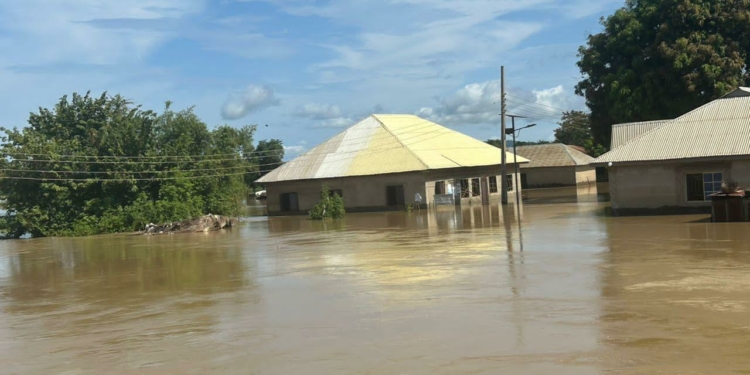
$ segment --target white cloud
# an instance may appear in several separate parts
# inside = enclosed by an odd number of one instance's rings
[[[329,120],[339,118],[342,116],[342,111],[338,106],[326,104],[306,104],[295,109],[293,113],[294,116],[316,120]]]
[[[292,155],[298,155],[306,151],[306,146],[302,145],[298,145],[294,146],[284,146],[285,156]]]
[[[501,85],[499,81],[487,81],[485,82],[468,84],[447,97],[437,99],[440,104],[436,107],[424,107],[419,109],[415,115],[448,125],[486,124],[500,122],[501,104]],[[562,111],[571,109],[571,98],[574,94],[566,92],[562,85],[547,89],[527,91],[511,89],[506,92],[506,105],[507,113],[526,117],[528,121],[542,120],[547,121],[558,121]]]
[[[569,98],[569,94],[566,93],[562,85],[560,85],[555,87],[543,90],[533,90],[532,92],[536,99],[535,102],[539,104],[538,108],[541,109],[547,108],[551,110],[558,109],[566,109],[570,107]]]
[[[325,120],[320,122],[313,126],[313,128],[341,128],[348,127],[355,124],[356,120],[350,117],[339,117]]]
[[[163,28],[124,28],[120,27],[104,28],[98,26],[97,21],[144,22],[183,18],[200,11],[203,7],[204,0],[143,0],[121,1],[77,0],[48,1],[44,0],[10,0],[0,2],[0,25],[14,37],[0,41],[0,49],[15,51],[0,58],[0,63],[16,65],[35,65],[64,62],[83,64],[108,64],[139,61],[158,45],[169,38],[171,31]]]
[[[273,106],[278,105],[280,101],[275,97],[275,93],[270,87],[264,86],[249,85],[246,89],[231,94],[223,106],[221,113],[223,118],[227,120],[236,120],[244,117],[251,113]]]

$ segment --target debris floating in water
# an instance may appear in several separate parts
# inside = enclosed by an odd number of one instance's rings
[[[208,214],[196,219],[176,222],[172,222],[158,225],[150,223],[145,226],[144,230],[138,233],[143,235],[160,234],[217,231],[232,227],[237,224],[237,220],[226,216]]]

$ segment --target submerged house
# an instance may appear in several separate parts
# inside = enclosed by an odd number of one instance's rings
[[[613,209],[621,212],[644,209],[697,208],[709,206],[710,196],[721,190],[722,181],[735,181],[742,187],[750,187],[750,88],[740,88],[723,97],[708,103],[684,115],[656,126],[629,140],[596,159],[592,164],[607,166],[609,171],[609,191]]]
[[[517,146],[516,154],[530,160],[530,162],[520,166],[522,188],[537,188],[571,186],[596,183],[596,168],[590,164],[594,159],[577,147],[557,143],[553,144],[547,144],[523,146]]]
[[[500,198],[501,151],[494,146],[413,115],[372,115],[302,155],[265,175],[256,182],[266,186],[268,215],[298,214],[308,212],[318,201],[321,188],[324,184],[333,192],[342,196],[348,211],[381,211],[401,208],[422,198],[421,205],[483,201]],[[513,195],[513,154],[507,152],[509,200]],[[518,157],[518,163],[527,163],[526,158]]]

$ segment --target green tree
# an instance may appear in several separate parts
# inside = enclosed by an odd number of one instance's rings
[[[282,141],[278,139],[272,139],[268,140],[262,140],[258,142],[257,148],[257,163],[259,167],[259,177],[263,176],[269,172],[277,168],[283,164],[284,150]]]
[[[110,97],[106,93],[98,97],[74,94],[70,99],[66,95],[52,109],[40,108],[39,112],[30,114],[28,127],[21,129],[1,129],[5,134],[2,146],[4,175],[0,185],[7,212],[2,229],[7,237],[15,238],[29,233],[32,237],[86,235],[137,230],[149,222],[162,222],[189,219],[205,213],[234,214],[240,212],[239,202],[246,196],[247,187],[243,180],[244,175],[257,169],[245,155],[252,154],[254,127],[248,126],[237,129],[223,126],[212,131],[189,109],[177,112],[171,111],[169,102],[162,114],[144,110],[119,96]]]
[[[589,114],[581,111],[577,111],[573,111],[563,112],[561,120],[558,128],[554,130],[555,138],[555,142],[570,145],[583,146],[592,136],[591,131]]]
[[[310,210],[309,215],[310,219],[314,220],[337,219],[343,218],[345,214],[345,205],[342,197],[337,194],[332,194],[327,186],[323,185],[321,189],[319,202]]]
[[[588,37],[587,45],[580,47],[578,66],[584,78],[576,85],[576,92],[585,98],[591,113],[591,125],[595,143],[609,146],[612,125],[617,123],[675,118],[742,85],[750,80],[750,71],[747,57],[750,50],[750,39],[747,35],[750,28],[750,0],[628,0],[625,6],[601,21],[604,31]]]

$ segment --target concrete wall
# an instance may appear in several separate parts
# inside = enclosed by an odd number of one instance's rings
[[[529,188],[533,188],[557,186],[573,186],[577,184],[576,168],[574,165],[569,167],[552,167],[530,168],[522,168],[520,173],[526,174],[526,178]]]
[[[718,160],[716,161],[703,161],[687,163],[651,163],[639,165],[622,165],[609,168],[609,191],[613,209],[651,209],[667,207],[702,207],[709,206],[711,202],[691,202],[687,201],[686,174],[697,173],[722,172],[724,180],[733,180],[739,183],[741,187],[750,188],[750,160]]]
[[[592,166],[579,166],[575,168],[575,176],[577,185],[583,185],[587,184],[596,185],[596,168]]]
[[[268,211],[270,215],[280,214],[280,195],[286,193],[297,193],[299,202],[299,214],[308,211],[318,202],[321,186],[326,185],[332,190],[341,189],[347,210],[351,211],[364,210],[385,210],[393,208],[387,206],[386,187],[396,185],[403,185],[406,204],[414,202],[415,194],[419,193],[423,198],[423,203],[432,202],[434,194],[434,181],[455,180],[500,174],[500,166],[447,169],[383,175],[363,176],[329,179],[303,180],[270,183],[266,184]],[[500,197],[499,192],[491,196]],[[512,171],[513,165],[509,165],[509,171]],[[515,198],[509,193],[509,200]],[[500,180],[498,176],[498,189]],[[481,197],[475,197],[480,201]]]
[[[730,170],[730,178],[738,183],[742,187],[746,189],[750,189],[750,160],[737,160],[732,162]]]

